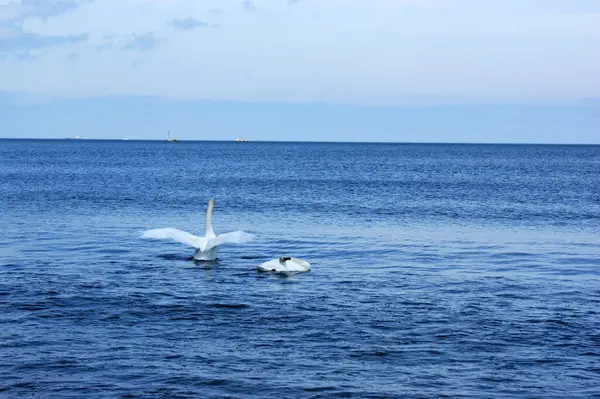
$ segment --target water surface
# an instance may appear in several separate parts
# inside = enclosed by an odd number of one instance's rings
[[[0,140],[0,397],[115,398],[333,398],[337,397],[388,398],[408,397],[598,398],[600,382],[600,146],[268,143]],[[207,199],[215,198],[214,225],[217,233],[241,229],[256,234],[254,243],[222,247],[216,263],[193,263],[193,250],[177,243],[139,239],[145,228],[173,227],[202,234]],[[257,264],[283,254],[304,258],[312,262],[312,272],[291,276],[257,273]]]

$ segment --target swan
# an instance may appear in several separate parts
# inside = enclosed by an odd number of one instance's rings
[[[213,230],[212,221],[212,212],[214,204],[214,199],[209,199],[205,223],[205,232],[203,237],[199,237],[187,232],[173,228],[166,228],[147,230],[141,236],[142,238],[161,239],[170,239],[195,248],[193,260],[199,260],[212,261],[216,259],[221,244],[232,243],[244,243],[252,240],[255,235],[240,231],[229,232],[217,235]]]
[[[311,270],[310,263],[302,259],[290,257],[279,257],[281,258],[271,260],[263,263],[256,268],[262,272],[306,272]]]

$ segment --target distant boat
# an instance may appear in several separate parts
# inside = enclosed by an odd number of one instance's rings
[[[76,135],[77,136],[65,138],[68,140],[79,140],[80,138],[80,137]]]
[[[168,138],[165,140],[168,142],[178,142],[179,140],[180,139],[172,138],[171,139],[170,133],[170,129],[168,132]]]
[[[248,142],[248,141],[247,139],[237,138],[236,137],[235,142]]]

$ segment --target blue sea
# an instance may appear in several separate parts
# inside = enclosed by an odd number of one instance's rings
[[[600,146],[540,145],[270,143],[55,140],[0,140],[0,398],[600,398]],[[207,202],[215,199],[213,222],[216,233],[240,230],[255,234],[253,242],[222,246],[216,262],[194,262],[193,249],[175,242],[139,238],[146,229],[173,227],[202,235]],[[301,257],[312,264],[311,272],[288,275],[257,272],[257,264],[281,256]]]

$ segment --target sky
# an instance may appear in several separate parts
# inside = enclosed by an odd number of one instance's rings
[[[57,137],[163,139],[168,129],[182,140],[228,140],[238,136],[251,140],[598,143],[600,139],[600,0],[33,0],[0,0],[0,137]]]

